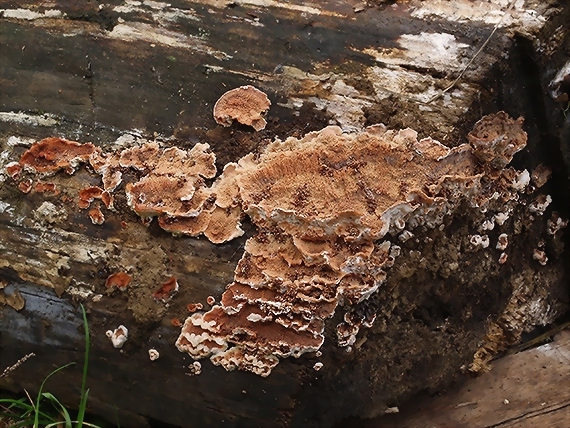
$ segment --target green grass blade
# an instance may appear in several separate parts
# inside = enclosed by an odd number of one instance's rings
[[[42,396],[47,399],[51,401],[54,406],[55,407],[59,407],[60,411],[64,418],[65,422],[65,427],[67,428],[71,428],[72,426],[71,419],[69,414],[66,408],[61,403],[53,394],[49,393],[43,393]]]
[[[87,404],[88,390],[86,390],[86,382],[87,378],[88,366],[90,343],[90,339],[89,328],[86,313],[84,306],[81,303],[80,305],[82,312],[84,328],[85,332],[85,352],[83,370],[81,390],[81,395],[76,427],[81,428],[83,425],[83,421],[86,409]]]
[[[40,405],[40,401],[42,397],[42,394],[43,388],[46,382],[51,376],[64,369],[76,363],[72,362],[58,368],[51,372],[43,381],[40,387],[40,389],[37,396],[35,407],[34,428],[39,428]]]

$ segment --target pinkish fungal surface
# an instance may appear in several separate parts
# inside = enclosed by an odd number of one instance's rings
[[[228,127],[235,120],[242,124],[253,127],[257,131],[263,130],[266,126],[266,122],[263,116],[269,108],[271,103],[266,94],[253,86],[248,85],[233,89],[223,94],[214,105],[213,114],[215,121],[219,124]]]
[[[12,179],[17,180],[19,177],[22,170],[22,166],[17,162],[11,162],[6,165],[5,169],[8,174]]]
[[[33,184],[33,180],[31,179],[25,179],[18,184],[18,188],[21,192],[26,194],[30,192],[32,190]]]
[[[226,166],[216,179],[215,156],[206,144],[197,144],[190,150],[161,147],[155,142],[109,154],[89,146],[84,149],[91,166],[101,177],[103,186],[84,189],[80,195],[81,204],[88,207],[92,200],[100,197],[107,207],[112,207],[112,196],[125,177],[138,177],[124,186],[128,204],[147,225],[156,216],[160,227],[176,235],[204,236],[214,243],[223,243],[242,235],[241,220],[248,215],[257,231],[246,241],[244,252],[221,298],[208,297],[209,311],[201,312],[199,304],[187,305],[191,315],[184,322],[175,346],[195,359],[207,358],[228,370],[245,370],[267,377],[280,359],[321,352],[327,321],[340,312],[340,323],[333,327],[337,344],[349,350],[358,345],[359,331],[372,326],[377,316],[360,305],[381,288],[402,250],[396,241],[404,243],[425,229],[446,229],[445,221],[467,207],[487,214],[465,238],[464,249],[472,252],[485,251],[497,253],[492,258],[500,264],[506,263],[508,238],[500,230],[513,213],[521,195],[544,182],[549,174],[546,168],[520,172],[506,166],[528,139],[522,128],[522,118],[514,120],[502,112],[482,118],[468,136],[469,143],[451,149],[430,138],[419,139],[412,129],[393,131],[377,125],[355,133],[346,133],[334,126],[296,138],[272,141],[261,154],[250,154]],[[35,149],[36,171],[43,172],[74,165],[70,160],[60,163],[46,154],[37,155],[41,141]],[[179,290],[176,278],[172,277],[153,293],[154,300],[166,302]],[[537,195],[527,209],[541,215],[552,201],[549,195]],[[125,288],[132,278],[121,272],[108,278],[107,287]],[[548,226],[553,233],[567,224],[554,216]],[[542,265],[548,260],[543,250],[536,248],[531,255]],[[69,142],[64,146],[83,153],[79,143]],[[177,319],[172,319],[173,326],[183,324]]]
[[[203,308],[203,307],[202,303],[189,303],[187,306],[187,310],[191,313],[193,313],[199,310],[202,310]]]
[[[37,181],[34,186],[34,191],[40,193],[51,193],[58,194],[59,192],[55,183],[39,181]]]

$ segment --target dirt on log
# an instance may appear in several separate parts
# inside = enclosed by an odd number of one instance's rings
[[[562,129],[568,100],[570,10],[558,1],[486,2],[426,0],[387,2],[330,1],[113,1],[106,3],[57,1],[37,5],[0,1],[0,357],[2,369],[33,351],[36,355],[0,383],[4,389],[36,391],[43,376],[67,362],[79,363],[57,374],[48,390],[69,406],[77,401],[84,344],[80,302],[87,308],[91,339],[88,410],[122,426],[145,427],[156,421],[181,426],[330,426],[348,417],[373,418],[401,404],[420,391],[433,392],[466,373],[488,371],[490,359],[535,326],[549,324],[568,310],[568,271],[564,227],[569,211],[568,163],[570,142]],[[217,125],[211,110],[224,92],[249,85],[265,92],[263,126]],[[460,81],[447,89],[468,65]]]

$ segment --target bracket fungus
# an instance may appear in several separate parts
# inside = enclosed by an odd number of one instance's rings
[[[383,287],[398,257],[424,259],[413,243],[433,243],[433,238],[421,235],[430,230],[447,233],[448,220],[468,209],[475,214],[473,227],[461,235],[463,252],[493,252],[492,260],[500,266],[507,262],[507,232],[519,209],[542,214],[553,199],[548,195],[534,195],[535,188],[544,184],[550,174],[546,167],[521,172],[506,166],[525,145],[528,137],[522,128],[523,119],[512,120],[504,111],[481,119],[468,136],[468,142],[451,149],[430,138],[418,139],[414,129],[389,130],[379,124],[359,132],[345,133],[334,125],[298,138],[277,139],[258,154],[251,153],[225,166],[218,177],[214,157],[207,144],[197,143],[192,149],[162,148],[154,141],[113,153],[61,139],[42,140],[22,157],[19,165],[43,173],[71,167],[86,159],[101,177],[102,187],[83,188],[78,198],[85,209],[98,197],[109,209],[113,194],[125,178],[137,177],[124,186],[127,203],[147,224],[155,216],[161,228],[176,235],[203,236],[217,244],[242,236],[241,219],[249,215],[255,229],[235,270],[233,280],[218,299],[208,295],[208,312],[198,303],[186,307],[191,313],[183,323],[175,317],[170,323],[182,327],[175,346],[195,359],[207,358],[228,370],[245,370],[267,377],[282,358],[312,353],[319,355],[326,336],[349,352],[363,343],[358,337],[360,329],[371,328],[379,316],[367,301]],[[249,99],[242,92],[263,94],[263,108],[244,122],[262,130],[265,122],[259,113],[270,107],[266,95],[251,86],[234,89],[219,100],[215,109],[240,105]],[[168,302],[179,288],[176,278],[172,277],[153,293],[154,300]],[[107,287],[125,288],[131,276],[124,274],[107,278]],[[548,227],[553,234],[568,222],[553,216]],[[542,265],[548,260],[544,251],[536,248],[531,256]],[[59,147],[66,155],[56,159],[46,147]],[[228,126],[234,117],[228,113],[217,118]],[[450,272],[458,269],[458,260],[446,262]],[[327,322],[337,325],[325,331]],[[216,179],[210,187],[206,181]]]
[[[250,85],[246,85],[228,91],[222,95],[214,105],[213,114],[214,118],[217,123],[226,127],[231,126],[234,119],[242,124],[253,127],[257,131],[263,130],[266,126],[266,122],[263,116],[270,107],[271,103],[266,94],[258,89]]]
[[[152,348],[148,350],[149,358],[152,361],[156,361],[160,356],[159,351],[153,348]]]
[[[235,270],[234,281],[227,286],[220,303],[205,313],[195,313],[186,320],[177,343],[178,349],[197,359],[209,356],[213,363],[229,370],[240,369],[267,376],[281,358],[318,351],[323,344],[325,323],[340,307],[345,312],[344,321],[337,326],[338,345],[350,349],[360,328],[372,326],[377,315],[355,309],[381,287],[401,249],[385,238],[402,233],[404,241],[414,235],[409,230],[419,227],[442,228],[444,217],[452,215],[462,203],[492,214],[485,229],[492,230],[491,223],[503,224],[530,179],[528,172],[519,173],[511,168],[504,169],[516,153],[525,146],[527,137],[522,128],[522,118],[515,121],[501,112],[481,119],[469,135],[470,143],[450,149],[429,138],[418,140],[414,130],[389,131],[382,127],[373,127],[359,133],[345,134],[337,127],[329,127],[299,139],[293,138],[272,143],[258,156],[249,154],[230,166],[232,173],[228,175],[239,194],[240,206],[258,228],[257,234],[246,241],[245,252]],[[471,235],[472,252],[489,248],[489,236]],[[232,186],[220,177],[216,185],[222,188]],[[501,262],[506,261],[506,255],[501,255]]]

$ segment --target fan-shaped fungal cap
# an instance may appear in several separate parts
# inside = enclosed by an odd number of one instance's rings
[[[15,180],[19,178],[22,168],[22,167],[19,162],[9,162],[5,167],[6,171],[11,178]]]
[[[264,129],[266,125],[263,115],[269,108],[271,103],[266,94],[253,86],[248,85],[233,89],[223,94],[218,100],[214,106],[213,115],[216,122],[224,126],[231,126],[233,120],[237,120],[240,124],[251,126],[257,131]]]
[[[100,187],[95,186],[91,186],[83,189],[79,192],[79,199],[78,206],[82,209],[88,208],[94,199],[98,199],[102,197],[103,191]]]

